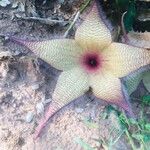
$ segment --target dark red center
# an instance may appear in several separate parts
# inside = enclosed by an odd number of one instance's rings
[[[88,56],[85,61],[86,61],[85,64],[86,65],[90,68],[97,68],[99,65],[99,61],[97,57],[95,56]]]
[[[96,71],[99,70],[100,66],[101,68],[101,59],[98,53],[89,53],[85,54],[82,58],[82,64],[87,71],[90,72]]]

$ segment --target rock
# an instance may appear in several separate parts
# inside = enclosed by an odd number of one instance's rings
[[[34,113],[30,111],[30,112],[27,113],[26,118],[27,119],[25,119],[27,123],[29,123],[33,120],[34,114]]]
[[[0,59],[4,57],[12,57],[12,53],[9,51],[1,51],[0,54]]]
[[[42,102],[38,102],[40,103],[37,103],[36,108],[37,114],[40,114],[44,112],[44,104]]]
[[[36,83],[36,84],[31,85],[32,90],[35,90],[39,89],[40,85],[41,84]]]
[[[1,0],[0,2],[0,6],[5,7],[10,4],[10,1],[8,0]]]

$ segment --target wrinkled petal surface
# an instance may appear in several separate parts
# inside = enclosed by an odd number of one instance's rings
[[[112,40],[111,38],[111,34],[109,30],[101,18],[99,14],[98,5],[97,7],[96,2],[88,15],[87,15],[85,20],[78,28],[75,35],[75,40],[85,49],[96,49],[98,48],[102,50],[102,49],[110,44]]]
[[[46,124],[46,123],[49,119],[52,116],[61,108],[65,106],[75,99],[82,95],[89,89],[88,78],[87,74],[83,73],[79,68],[75,68],[73,69],[68,71],[62,72],[57,82],[56,87],[53,94],[52,99],[53,101],[45,115],[45,118],[41,120],[41,121],[36,130],[36,132],[34,138],[36,139],[39,135],[41,131]]]
[[[150,51],[136,47],[130,46],[125,44],[117,43],[112,43],[110,46],[103,51],[103,56],[105,59],[105,69],[109,70],[113,74],[118,77],[122,77],[127,75],[132,72],[146,65],[150,64]]]
[[[73,68],[72,70],[66,71],[61,74],[58,80],[55,90],[53,94],[53,100],[58,103],[61,104],[65,104],[76,98],[77,98],[85,93],[89,88],[88,79],[88,75],[78,68]]]
[[[68,39],[60,39],[44,41],[34,42],[19,40],[17,38],[17,42],[18,42],[30,49],[33,52],[39,57],[54,67],[59,70],[67,70],[73,67],[77,66],[79,56],[81,55],[82,51],[81,47],[74,41],[76,40]],[[16,42],[16,39],[15,40]]]
[[[108,72],[101,72],[101,73],[93,75],[94,76],[91,76],[90,80],[90,84],[93,90],[94,95],[99,98],[108,102],[109,103],[113,103],[123,108],[130,113],[131,113],[130,107],[126,101],[125,102],[124,97],[122,91],[121,83],[120,79],[117,78],[112,75]]]

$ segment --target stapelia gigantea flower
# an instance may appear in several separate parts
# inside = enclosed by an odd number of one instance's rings
[[[132,113],[128,103],[125,99],[122,89],[120,78],[126,76],[131,72],[145,65],[150,64],[150,51],[136,47],[131,46],[124,44],[112,42],[112,37],[110,31],[100,17],[98,9],[96,4],[94,4],[90,12],[86,17],[85,21],[83,22],[77,30],[75,35],[75,39],[57,39],[45,41],[38,42],[18,41],[27,47],[32,51],[39,57],[47,62],[57,69],[62,71],[58,79],[54,92],[52,96],[52,102],[49,107],[49,108],[44,117],[39,124],[36,130],[35,137],[36,138],[40,135],[41,129],[45,126],[48,119],[56,113],[60,109],[89,90],[89,87],[91,87],[94,95],[100,99],[104,100],[110,103],[113,103],[121,107],[130,113]]]

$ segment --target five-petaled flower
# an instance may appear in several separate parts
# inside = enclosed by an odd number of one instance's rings
[[[85,21],[81,24],[77,30],[75,35],[75,39],[57,39],[39,42],[35,42],[19,40],[19,42],[27,47],[32,51],[39,57],[47,62],[57,69],[62,71],[58,79],[54,92],[52,96],[52,101],[47,112],[45,116],[41,121],[38,126],[35,134],[35,139],[40,135],[41,129],[45,126],[48,119],[64,106],[68,104],[75,99],[82,95],[91,88],[94,95],[100,99],[104,100],[108,102],[113,103],[123,108],[131,114],[131,109],[128,103],[125,99],[123,92],[120,78],[121,78],[127,75],[131,72],[136,70],[145,65],[150,64],[150,51],[136,47],[131,46],[124,44],[112,42],[112,36],[110,31],[105,24],[99,14],[98,8],[95,2],[90,12],[86,17]]]

